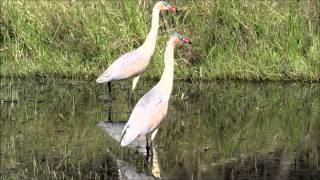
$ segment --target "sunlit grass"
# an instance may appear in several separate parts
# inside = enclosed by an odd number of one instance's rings
[[[320,5],[318,1],[261,1],[249,2],[244,0],[231,2],[222,0],[214,1],[187,1],[177,0],[172,3],[179,8],[179,12],[175,13],[162,12],[161,24],[157,48],[151,64],[146,73],[146,77],[157,78],[161,74],[163,65],[163,51],[169,32],[180,31],[191,37],[193,41],[192,47],[185,47],[179,50],[176,56],[177,62],[176,77],[182,79],[232,79],[255,80],[291,80],[318,81],[320,77],[320,24],[318,16]],[[1,56],[1,76],[25,76],[29,75],[79,77],[91,78],[95,77],[120,55],[141,45],[149,31],[151,20],[151,10],[155,1],[144,1],[139,5],[138,1],[94,1],[90,2],[76,1],[10,1],[6,0],[1,2]]]

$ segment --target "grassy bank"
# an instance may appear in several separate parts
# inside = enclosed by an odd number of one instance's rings
[[[177,63],[176,77],[182,79],[233,79],[256,80],[290,80],[319,81],[320,77],[320,4],[318,0],[302,1],[255,1],[249,2],[245,0],[233,1],[216,0],[208,1],[187,1],[177,0],[172,4],[179,8],[179,13],[162,13],[161,25],[157,48],[151,64],[144,77],[151,78],[157,77],[162,73],[163,61],[163,51],[169,32],[180,31],[191,37],[193,45],[179,48],[176,55]],[[1,76],[26,76],[33,75],[50,76],[54,75],[67,76],[96,77],[112,62],[122,54],[141,45],[149,30],[151,21],[151,10],[154,2],[144,1],[112,1],[94,1],[90,2],[80,1],[29,1],[19,0],[15,1],[3,0],[1,4],[0,18],[1,28],[0,40]]]

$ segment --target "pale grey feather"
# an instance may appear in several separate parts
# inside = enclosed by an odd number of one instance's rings
[[[127,123],[124,128],[123,132],[123,136],[122,140],[121,145],[126,145],[132,142],[136,137],[140,136],[145,135],[153,131],[160,123],[166,114],[168,105],[168,99],[163,92],[158,89],[154,87],[140,99],[134,108],[130,117]]]
[[[127,53],[123,55],[111,64],[107,70],[101,75],[100,75],[96,81],[99,83],[108,82],[114,80],[120,80],[130,78],[135,76],[143,72],[145,69],[149,61],[148,58],[150,59],[150,57],[146,57],[140,52],[140,48],[135,50]]]

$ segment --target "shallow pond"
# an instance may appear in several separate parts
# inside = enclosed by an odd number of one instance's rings
[[[304,83],[254,83],[232,82],[205,82],[199,83],[175,82],[174,88],[167,118],[157,134],[154,151],[151,157],[147,157],[137,149],[130,147],[122,148],[114,138],[124,124],[137,100],[157,82],[147,82],[143,80],[138,83],[138,88],[131,96],[129,82],[113,82],[113,102],[108,101],[109,97],[105,86],[94,82],[75,80],[47,79],[1,79],[0,88],[0,117],[1,129],[0,179],[145,179],[160,177],[164,179],[320,179],[320,85]]]

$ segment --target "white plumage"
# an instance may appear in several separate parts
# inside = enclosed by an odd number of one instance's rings
[[[188,38],[184,38],[181,34],[176,33],[171,36],[167,44],[164,57],[165,65],[164,71],[159,82],[149,91],[140,99],[134,108],[127,123],[124,128],[122,134],[121,146],[125,146],[131,143],[135,139],[139,136],[144,136],[152,133],[151,142],[155,136],[158,127],[164,119],[167,113],[168,105],[172,90],[174,75],[174,48],[177,43],[182,42],[186,43],[190,43],[190,40]]]
[[[170,5],[164,1],[160,1],[155,4],[152,13],[152,24],[151,29],[144,43],[137,49],[130,52],[126,53],[113,62],[97,79],[96,82],[99,83],[109,82],[115,80],[122,80],[130,78],[134,78],[132,88],[133,91],[137,83],[140,76],[145,70],[149,63],[151,58],[154,53],[155,49],[159,25],[159,16],[160,10],[164,10],[175,11],[175,8]]]

